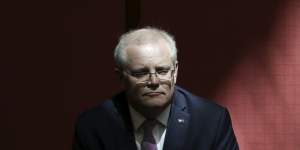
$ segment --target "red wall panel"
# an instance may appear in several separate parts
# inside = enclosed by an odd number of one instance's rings
[[[237,66],[233,68],[230,75],[217,91],[216,97],[225,105],[229,106],[232,113],[237,135],[242,149],[284,150],[299,150],[300,138],[299,134],[300,132],[300,66],[300,1],[291,1],[284,4],[281,9],[277,12],[276,19],[272,27],[270,36],[264,41],[256,45],[251,45],[250,49],[256,49],[258,50],[244,57]]]
[[[178,84],[198,95],[209,98],[229,108],[240,147],[244,150],[282,150],[295,150],[299,147],[300,121],[299,101],[300,95],[300,2],[296,0],[260,0],[200,1],[146,0],[140,2],[139,26],[156,26],[171,32],[175,36],[179,50],[179,79]],[[125,29],[125,1],[73,1],[65,0],[63,1],[51,1],[51,3],[36,1],[7,4],[2,22],[6,31],[2,33],[7,41],[1,51],[1,84],[4,88],[1,98],[1,149],[60,149],[64,150],[70,149],[73,133],[73,124],[78,113],[107,99],[121,89],[117,78],[114,74],[113,49],[119,36]]]

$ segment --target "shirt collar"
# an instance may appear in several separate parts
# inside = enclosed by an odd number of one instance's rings
[[[138,130],[143,123],[146,119],[143,115],[138,112],[129,104],[127,105],[129,105],[129,109],[132,121],[134,128],[135,131]],[[157,116],[156,120],[165,127],[167,127],[168,118],[169,118],[170,109],[171,105],[168,105],[161,114]]]

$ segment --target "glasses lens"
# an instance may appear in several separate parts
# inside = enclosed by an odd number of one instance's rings
[[[160,81],[165,80],[171,80],[171,78],[173,74],[174,70],[169,67],[167,68],[161,68],[157,69],[154,73],[150,73],[150,72],[146,70],[140,71],[134,71],[130,72],[124,71],[128,74],[136,79],[140,82],[146,82],[150,81],[150,79],[154,77],[159,79]]]
[[[154,73],[148,73],[148,76],[142,77],[144,78],[139,81],[146,82],[150,81],[152,75],[153,76],[154,76],[160,80],[160,82],[165,81],[171,80],[173,74],[173,70],[169,69],[166,70],[165,68],[165,70],[161,70],[157,71]]]

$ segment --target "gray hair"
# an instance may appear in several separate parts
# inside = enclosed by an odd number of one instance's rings
[[[135,44],[139,45],[144,44],[151,42],[156,42],[159,40],[163,39],[167,44],[171,51],[171,58],[174,64],[177,60],[177,52],[176,43],[173,36],[161,29],[150,27],[144,27],[146,28],[137,29],[130,31],[126,33],[121,36],[117,45],[114,51],[114,57],[117,67],[121,68],[125,65],[126,59],[124,55],[124,49],[131,44]]]

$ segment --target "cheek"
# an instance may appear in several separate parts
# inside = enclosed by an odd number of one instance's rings
[[[125,89],[130,90],[128,89],[133,89],[135,85],[134,81],[127,77],[128,78],[124,78],[123,83]]]
[[[174,92],[175,87],[174,83],[173,85],[166,85],[164,88],[167,93],[166,97],[171,98]]]
[[[127,90],[130,94],[132,97],[136,97],[140,96],[143,90],[142,87],[140,87],[136,84],[132,82],[126,82],[124,86],[125,90]]]

